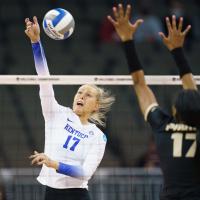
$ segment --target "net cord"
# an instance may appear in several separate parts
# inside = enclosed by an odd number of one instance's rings
[[[130,75],[55,75],[47,76],[27,75],[0,75],[0,85],[36,85],[43,84],[64,85],[79,85],[86,84],[105,85],[131,85],[133,84],[132,79]],[[180,76],[169,76],[171,75],[159,76],[153,75],[151,76],[145,76],[146,82],[149,85],[181,85],[182,83],[179,77]],[[197,85],[200,85],[200,76],[194,76]]]

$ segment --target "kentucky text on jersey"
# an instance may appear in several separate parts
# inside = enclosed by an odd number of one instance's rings
[[[64,129],[66,130],[70,133],[78,137],[83,139],[88,138],[88,135],[84,134],[70,126],[71,125],[67,124]]]
[[[167,125],[165,129],[167,131],[174,131],[172,132],[177,131],[183,131],[183,132],[187,131],[192,132],[196,132],[197,131],[195,127],[193,127],[183,124],[179,124],[171,123]]]

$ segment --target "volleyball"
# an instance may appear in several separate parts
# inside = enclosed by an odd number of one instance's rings
[[[45,33],[51,38],[55,40],[62,40],[66,39],[73,33],[75,26],[75,22],[73,17],[70,12],[64,9],[60,8],[56,8],[49,11],[45,14],[43,21],[43,28]]]

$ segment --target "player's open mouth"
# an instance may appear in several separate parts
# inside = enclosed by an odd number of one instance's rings
[[[79,106],[83,106],[83,103],[81,102],[77,102],[78,107]]]

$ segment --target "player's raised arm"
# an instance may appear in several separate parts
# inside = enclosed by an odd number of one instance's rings
[[[163,33],[161,32],[159,33],[162,38],[163,42],[167,48],[168,48],[172,55],[176,63],[179,70],[180,75],[184,89],[197,89],[196,83],[195,82],[193,78],[192,72],[187,60],[184,54],[183,47],[185,39],[185,38],[191,27],[189,24],[185,30],[182,30],[183,24],[183,19],[181,16],[177,25],[176,17],[174,14],[172,17],[171,23],[169,18],[167,16],[166,19],[166,25],[168,30],[168,34],[167,36]]]
[[[32,21],[28,18],[25,19],[25,23],[26,27],[25,32],[26,34],[29,38],[31,42],[32,46],[33,53],[35,65],[36,70],[38,75],[46,76],[50,75],[46,59],[42,45],[40,39],[40,28],[37,19],[37,17],[33,17],[33,21]],[[51,84],[41,84],[40,87],[40,95],[43,113],[43,114],[45,118],[46,119],[52,116],[49,115],[52,115],[52,112],[49,112],[57,106],[57,103],[55,99],[54,94],[53,88]]]
[[[40,38],[40,28],[37,19],[37,17],[33,17],[33,21],[29,21],[31,20],[28,18],[25,19],[26,28],[25,32],[27,36],[28,36],[31,41],[32,45],[33,53],[35,64],[36,70],[38,75],[49,75],[49,72],[45,56],[41,43]]]
[[[147,85],[145,81],[144,72],[136,51],[135,48],[134,39],[134,35],[137,30],[137,29],[141,24],[143,21],[142,19],[138,19],[135,23],[131,23],[130,20],[131,10],[131,6],[129,5],[128,4],[125,10],[121,4],[119,4],[118,7],[113,7],[113,12],[114,18],[108,15],[108,19],[113,25],[122,42],[127,60],[130,74],[131,74],[134,83],[134,87],[137,97],[138,98],[140,107],[146,119],[146,114],[150,108],[151,106],[155,106],[157,103],[156,99],[152,91]]]

